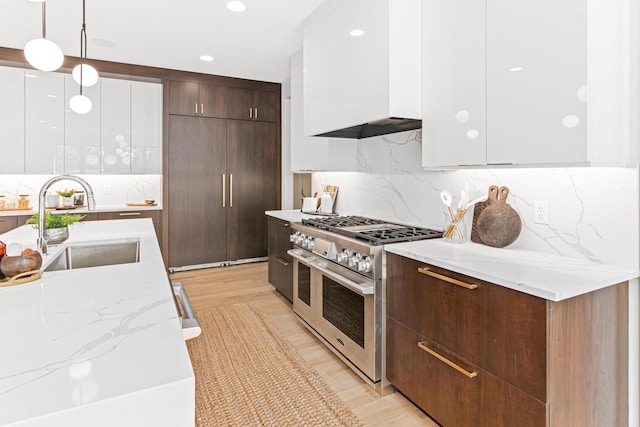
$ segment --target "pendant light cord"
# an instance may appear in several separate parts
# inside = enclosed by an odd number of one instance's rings
[[[82,89],[84,64],[87,57],[87,41],[86,34],[85,11],[85,0],[83,0],[82,19],[82,26],[80,36],[80,57],[81,61],[80,72],[80,95],[82,95],[83,87]]]
[[[46,39],[46,1],[42,1],[42,38],[45,39]]]

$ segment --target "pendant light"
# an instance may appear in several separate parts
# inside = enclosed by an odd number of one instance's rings
[[[25,46],[24,53],[26,59],[30,65],[39,70],[46,71],[53,71],[58,69],[63,64],[64,56],[61,49],[53,42],[46,39],[46,1],[42,1],[42,38],[31,39]]]
[[[80,40],[80,56],[81,62],[73,69],[72,74],[75,81],[79,83],[80,87],[80,94],[72,97],[69,104],[72,111],[78,114],[85,114],[92,110],[92,103],[90,99],[83,94],[83,86],[92,86],[98,81],[98,74],[95,68],[85,63],[86,59],[87,43],[85,17],[85,0],[83,0],[83,19]]]
[[[81,63],[75,66],[72,71],[72,76],[75,82],[82,86],[89,87],[95,85],[99,78],[97,70],[92,66],[85,63],[87,56],[87,47],[85,9],[85,0],[83,0],[83,16],[81,34],[81,51],[80,53]]]

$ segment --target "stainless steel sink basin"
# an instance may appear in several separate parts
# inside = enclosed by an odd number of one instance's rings
[[[121,264],[134,263],[139,262],[139,253],[140,241],[120,241],[116,242],[105,241],[105,242],[86,244],[78,244],[68,246],[49,263],[44,269],[44,271],[56,271]]]

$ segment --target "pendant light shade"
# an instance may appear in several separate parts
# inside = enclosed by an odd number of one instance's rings
[[[86,63],[82,63],[75,66],[72,71],[72,76],[75,82],[85,87],[90,87],[96,84],[99,78],[97,70],[92,66]],[[81,73],[82,75],[82,81],[81,78]]]
[[[74,95],[70,100],[69,104],[72,111],[78,114],[85,114],[92,110],[92,102],[87,96],[83,95]]]
[[[46,39],[46,2],[42,1],[42,38],[33,39],[26,44],[24,50],[24,54],[26,59],[30,65],[39,70],[46,71],[53,71],[59,68],[63,64],[64,58],[62,50],[53,42]]]
[[[80,94],[72,97],[69,103],[71,110],[78,114],[85,114],[92,110],[92,103],[90,99],[83,95],[83,86],[92,86],[96,84],[98,80],[98,74],[95,68],[85,63],[87,55],[87,50],[86,46],[87,42],[85,16],[85,0],[83,0],[83,8],[82,12],[83,16],[82,26],[80,36],[80,56],[81,62],[72,71],[72,77],[80,86]]]

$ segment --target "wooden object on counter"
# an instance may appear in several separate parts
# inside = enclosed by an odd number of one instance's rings
[[[628,419],[628,283],[625,282],[558,302],[554,302],[393,254],[386,253],[387,319],[387,377],[394,386],[442,425],[478,426],[483,427],[502,425],[563,427],[570,425],[591,426],[627,426]],[[478,374],[471,378],[463,372]],[[443,364],[441,357],[451,362]]]
[[[497,185],[493,185],[489,187],[487,200],[483,202],[479,202],[474,205],[473,218],[472,222],[471,235],[471,241],[475,243],[483,243],[481,239],[478,234],[477,225],[477,221],[481,214],[486,208],[492,204],[497,202],[498,198],[499,189]]]
[[[498,201],[485,208],[479,216],[476,223],[478,236],[485,245],[500,248],[507,246],[514,242],[521,232],[522,224],[519,214],[510,206],[506,202],[509,191],[508,187],[502,186],[499,191]]]
[[[14,286],[19,284],[28,283],[40,279],[42,276],[40,270],[33,270],[17,274],[15,276],[1,280],[0,281],[0,287]]]

